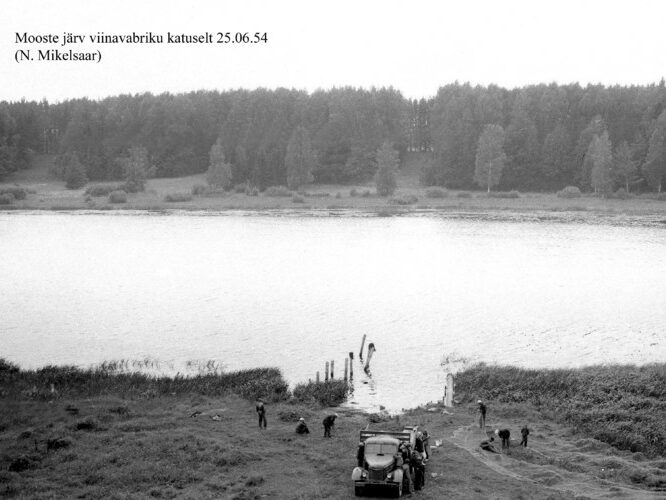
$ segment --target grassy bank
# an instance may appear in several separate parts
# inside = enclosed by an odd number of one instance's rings
[[[279,371],[271,368],[228,373],[211,373],[188,377],[158,377],[126,372],[121,364],[109,363],[88,371],[66,366],[24,371],[7,362],[0,362],[0,496],[10,498],[226,498],[240,500],[266,498],[309,499],[342,499],[354,496],[350,475],[354,466],[358,432],[365,428],[400,430],[406,424],[428,428],[432,444],[439,442],[429,462],[426,488],[417,495],[424,499],[550,498],[560,499],[609,497],[658,498],[660,488],[666,487],[666,460],[648,460],[640,453],[624,452],[572,432],[545,402],[563,393],[575,402],[580,380],[588,384],[585,393],[612,403],[605,390],[614,388],[612,376],[599,369],[547,372],[477,366],[459,375],[458,390],[467,401],[482,395],[489,400],[489,424],[518,428],[527,420],[533,429],[529,449],[515,447],[499,455],[484,455],[477,446],[486,435],[475,425],[475,403],[466,401],[451,409],[436,405],[416,408],[398,416],[362,413],[340,406],[332,440],[323,437],[322,419],[333,410],[322,405],[345,397],[341,383],[300,384],[290,393]],[[663,365],[643,368],[617,367],[636,377],[625,389],[640,397],[663,400]],[[268,430],[258,430],[253,400],[258,396],[267,399]],[[312,433],[301,437],[294,432],[297,420],[303,416]]]
[[[20,189],[20,196],[12,196],[9,204],[0,205],[1,210],[167,210],[171,209],[200,211],[255,210],[354,210],[388,215],[423,210],[432,210],[446,212],[490,212],[494,211],[526,213],[541,212],[573,212],[579,217],[598,215],[666,216],[666,197],[653,194],[608,198],[601,198],[586,194],[572,198],[560,196],[556,193],[488,193],[481,191],[464,191],[420,186],[418,170],[403,169],[398,175],[396,193],[388,197],[377,196],[373,182],[353,185],[310,185],[303,192],[293,193],[281,187],[270,188],[261,193],[254,189],[235,189],[225,192],[209,191],[203,174],[174,178],[149,179],[144,192],[127,194],[115,200],[109,195],[119,187],[118,182],[104,182],[92,184],[77,190],[66,190],[64,182],[53,177],[49,168],[53,158],[42,156],[34,168],[17,172],[0,185],[0,192],[4,189],[16,192]]]
[[[458,393],[469,401],[479,398],[506,403],[529,403],[542,412],[586,435],[607,443],[619,449],[643,453],[648,456],[666,456],[666,363],[641,366],[624,365],[594,366],[577,369],[535,370],[479,364],[458,375],[456,382]]]

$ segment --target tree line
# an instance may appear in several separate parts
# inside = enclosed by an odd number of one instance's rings
[[[34,153],[58,154],[56,173],[64,177],[70,164],[78,162],[86,180],[112,180],[124,178],[132,155],[143,154],[152,173],[163,178],[206,172],[212,164],[224,165],[231,174],[224,184],[246,183],[261,188],[273,185],[292,185],[310,182],[342,184],[370,180],[378,171],[378,154],[390,155],[383,143],[391,144],[401,162],[409,152],[421,152],[423,184],[465,189],[496,187],[501,190],[552,191],[571,185],[585,190],[607,192],[621,187],[629,191],[659,190],[666,175],[666,86],[663,82],[644,86],[562,85],[534,85],[516,89],[455,83],[441,87],[434,98],[408,99],[392,88],[336,88],[311,92],[282,88],[268,89],[122,95],[99,100],[75,99],[59,102],[0,102],[0,177],[17,170],[30,167]]]

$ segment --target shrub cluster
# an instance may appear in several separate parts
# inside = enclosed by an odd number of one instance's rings
[[[130,397],[139,397],[194,393],[211,396],[217,396],[233,393],[248,399],[262,398],[267,401],[281,401],[289,398],[289,388],[278,368],[262,368],[224,373],[209,373],[188,377],[177,375],[175,377],[155,376],[137,372],[119,372],[114,368],[116,364],[106,364],[94,369],[81,369],[70,366],[49,366],[36,370],[23,370],[0,358],[0,386],[9,397],[26,397],[48,399],[54,397],[50,392],[50,385],[54,384],[58,391],[58,397],[90,397],[112,393]]]
[[[493,198],[511,199],[520,198],[520,194],[518,191],[512,190],[513,191],[505,192],[501,192],[501,191],[488,193],[488,197]]]
[[[472,194],[470,192],[466,191],[461,191],[456,194],[456,197],[461,198],[471,198],[472,196]]]
[[[192,196],[190,193],[182,192],[177,192],[173,193],[169,193],[165,196],[164,200],[167,202],[187,202],[192,200]]]
[[[246,191],[249,187],[247,183],[239,183],[233,186],[233,191],[236,193],[245,193]]]
[[[406,205],[413,204],[419,201],[417,196],[413,194],[408,194],[410,195],[404,195],[395,197],[390,200],[391,203],[401,205]]]
[[[303,203],[305,202],[305,198],[302,196],[298,194],[294,194],[292,197],[292,202],[295,203]]]
[[[617,199],[621,199],[623,200],[633,198],[634,196],[631,192],[627,192],[625,188],[620,188],[614,193],[610,193],[606,196],[609,198]]]
[[[666,428],[663,424],[663,415],[666,410],[666,363],[636,367],[632,365],[614,366],[595,366],[578,369],[535,370],[479,364],[459,374],[456,381],[458,394],[466,394],[465,399],[472,401],[479,397],[491,400],[514,403],[529,402],[540,408],[552,411],[562,423],[573,426],[577,430],[618,448],[654,456],[666,454]]]
[[[5,195],[9,194],[12,195],[13,199],[18,200],[24,200],[27,196],[27,190],[23,188],[16,186],[12,186],[8,187],[4,187],[0,188],[0,195]]]
[[[97,185],[92,185],[87,188],[84,193],[85,196],[98,197],[107,196],[114,191],[125,191],[125,184],[95,184]]]
[[[191,189],[191,193],[193,196],[204,195],[208,192],[208,188],[209,187],[204,184],[194,184]]]
[[[426,190],[426,197],[431,198],[444,198],[448,196],[448,191],[445,189],[438,187],[431,187]]]
[[[0,194],[0,205],[11,205],[14,201],[14,196],[10,193],[6,193],[4,194]]]
[[[293,396],[298,402],[309,403],[314,402],[326,406],[337,406],[346,400],[350,388],[348,383],[342,380],[336,379],[323,382],[310,382],[296,385],[293,391]]]
[[[567,186],[561,190],[557,192],[557,197],[562,198],[581,198],[581,192],[579,188],[575,186]]]
[[[245,194],[248,196],[257,196],[259,195],[259,191],[257,187],[251,186],[253,187],[247,186],[245,189]]]
[[[121,190],[116,190],[109,193],[109,202],[112,203],[126,203],[127,201],[127,194],[125,191]]]
[[[292,192],[288,188],[284,186],[269,186],[264,192],[264,196],[275,197],[287,197],[292,196]]]

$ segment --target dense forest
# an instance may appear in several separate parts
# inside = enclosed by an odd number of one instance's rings
[[[260,188],[288,184],[285,160],[293,135],[312,146],[317,162],[311,173],[315,183],[349,183],[370,180],[377,169],[376,153],[385,141],[391,143],[402,159],[411,152],[421,151],[423,184],[467,189],[481,186],[474,176],[482,131],[491,124],[501,140],[502,170],[495,183],[500,190],[551,191],[570,185],[586,190],[660,191],[666,175],[666,86],[663,79],[659,84],[629,87],[594,85],[536,85],[515,89],[454,83],[441,87],[434,98],[410,100],[393,88],[362,89],[346,87],[312,92],[284,89],[201,91],[182,94],[150,94],[122,95],[101,100],[75,99],[53,104],[46,102],[0,102],[0,177],[30,166],[35,153],[59,154],[62,163],[75,156],[90,180],[120,179],[131,150],[144,149],[156,177],[182,176],[207,171],[212,147],[231,165],[233,184],[247,182]]]

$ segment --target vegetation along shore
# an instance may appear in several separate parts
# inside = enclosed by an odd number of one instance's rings
[[[348,498],[354,494],[351,479],[360,428],[401,429],[403,424],[418,425],[429,430],[433,447],[425,489],[417,494],[423,498],[599,498],[611,496],[630,498],[660,498],[666,489],[665,429],[658,423],[665,410],[666,365],[589,367],[579,369],[533,370],[477,364],[457,376],[457,404],[448,408],[432,402],[397,415],[361,413],[343,405],[347,390],[344,382],[299,384],[291,390],[277,369],[268,368],[226,373],[214,370],[191,377],[152,376],[120,370],[118,363],[107,363],[95,369],[53,366],[26,371],[4,360],[0,364],[0,496],[11,498],[39,497],[124,498],[135,496],[209,498]],[[478,443],[486,437],[475,422],[475,401],[482,397],[488,408],[488,428],[510,428],[514,439],[525,423],[531,428],[529,447],[513,446],[498,456],[481,451]],[[268,430],[258,430],[253,403],[258,396],[266,400]],[[334,405],[338,415],[332,439],[324,439],[321,422]],[[301,436],[293,432],[300,417],[307,421],[312,434]]]

